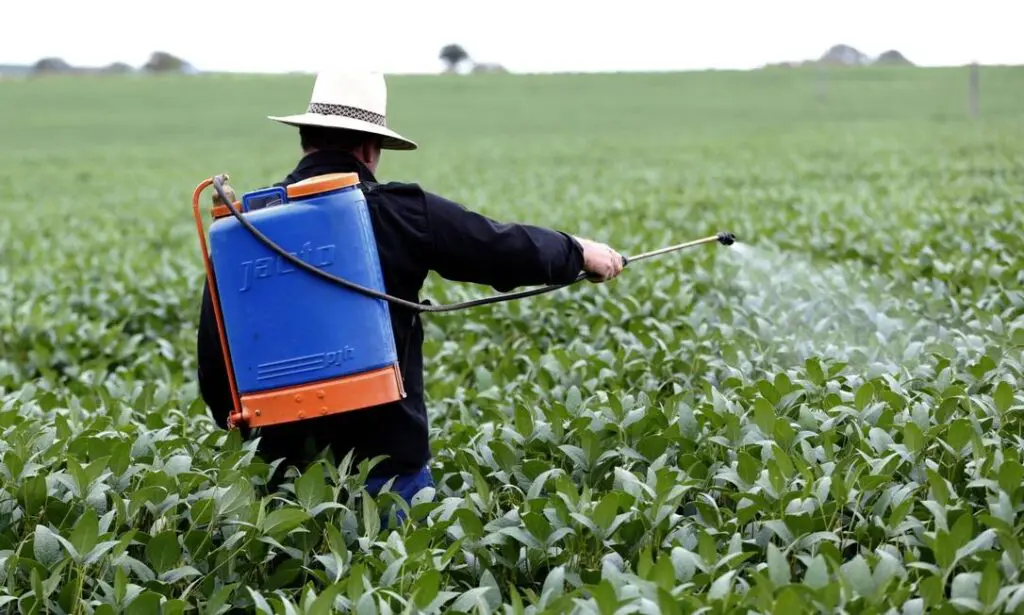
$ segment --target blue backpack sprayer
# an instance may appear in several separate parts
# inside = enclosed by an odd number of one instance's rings
[[[401,400],[405,395],[390,319],[389,303],[428,313],[446,312],[543,294],[587,279],[583,272],[572,282],[446,305],[431,305],[412,302],[386,294],[375,239],[364,191],[374,187],[361,185],[356,173],[337,173],[315,177],[284,187],[267,188],[246,193],[239,202],[225,192],[227,175],[218,175],[200,182],[193,194],[193,209],[233,401],[228,427],[257,428],[372,407]],[[731,245],[736,237],[724,232],[705,238],[625,258],[628,263],[712,242]],[[207,246],[199,202],[202,191],[212,185],[216,192]]]

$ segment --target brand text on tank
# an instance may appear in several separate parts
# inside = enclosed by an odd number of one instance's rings
[[[239,291],[248,291],[256,281],[297,271],[295,267],[279,256],[275,255],[241,262],[242,274],[242,285]],[[334,243],[313,247],[310,242],[306,242],[298,252],[290,252],[291,255],[318,267],[326,267],[334,262],[336,247]]]

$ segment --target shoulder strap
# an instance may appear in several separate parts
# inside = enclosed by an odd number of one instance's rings
[[[368,194],[374,191],[378,188],[379,184],[375,182],[367,180],[360,181],[364,192]]]

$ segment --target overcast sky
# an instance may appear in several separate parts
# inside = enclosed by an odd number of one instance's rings
[[[795,0],[608,1],[602,9],[593,1],[524,0],[510,1],[430,0],[329,0],[269,1],[258,10],[253,0],[190,0],[146,3],[123,0],[49,1],[0,0],[0,63],[31,63],[45,56],[58,56],[73,64],[99,66],[118,60],[141,66],[153,50],[166,50],[185,59],[201,70],[278,71],[313,71],[329,63],[343,63],[386,72],[436,72],[443,66],[436,56],[444,43],[460,42],[476,61],[500,62],[511,70],[521,72],[685,69],[698,68],[754,68],[768,62],[814,58],[836,43],[848,43],[873,56],[895,47],[916,63],[924,65],[958,65],[968,63],[1024,63],[1021,0],[861,0],[854,2]],[[151,10],[155,19],[142,16]]]

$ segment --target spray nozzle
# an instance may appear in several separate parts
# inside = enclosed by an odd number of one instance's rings
[[[721,232],[717,234],[717,238],[720,243],[727,246],[732,245],[735,241],[735,235],[730,232]]]

